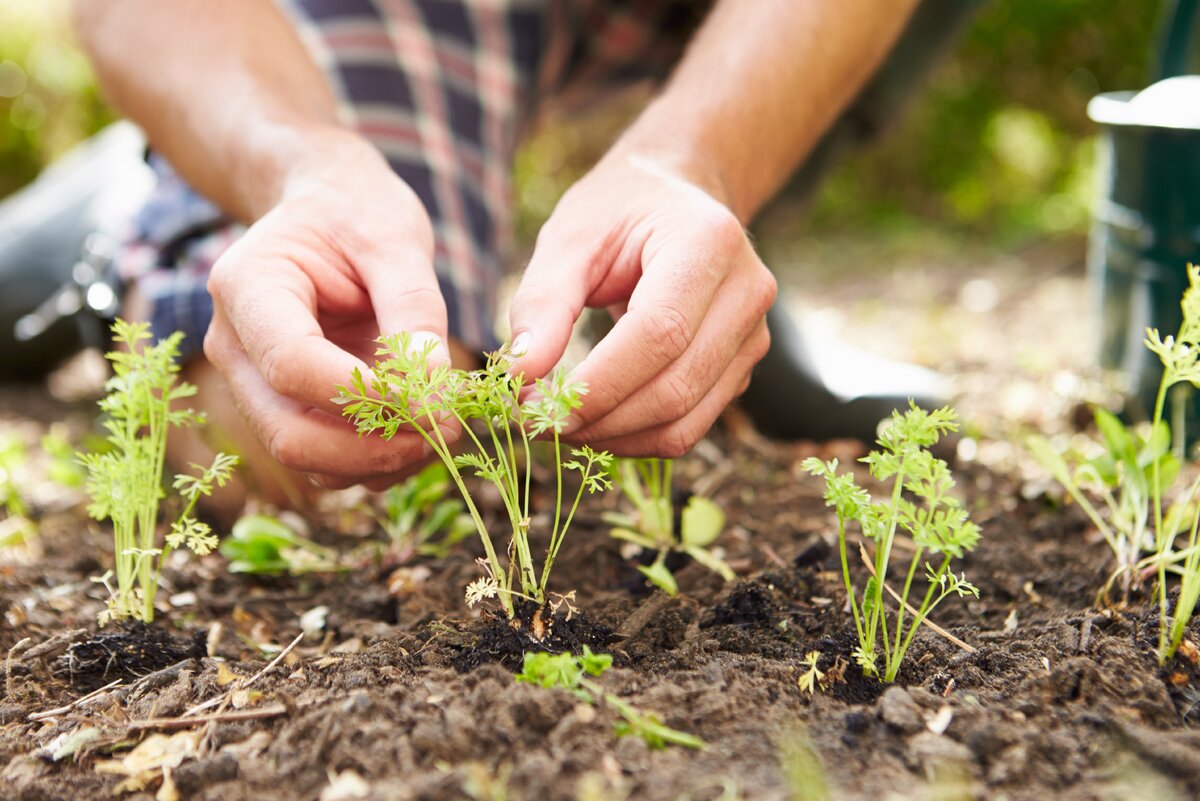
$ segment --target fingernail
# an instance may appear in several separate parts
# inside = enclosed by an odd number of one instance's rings
[[[435,361],[449,361],[449,352],[448,347],[442,338],[436,334],[426,331],[413,331],[410,336],[409,349],[409,354],[418,354],[424,352],[429,346],[431,342],[435,343],[430,353],[431,359]]]
[[[526,331],[519,334],[513,341],[510,347],[510,353],[515,358],[522,358],[528,353],[531,341],[531,336],[530,332]]]

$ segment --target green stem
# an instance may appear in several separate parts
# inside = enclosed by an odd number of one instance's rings
[[[891,514],[888,529],[882,542],[877,544],[876,553],[874,598],[870,617],[867,627],[867,634],[870,647],[863,650],[868,654],[875,653],[876,634],[882,629],[886,653],[887,631],[886,620],[884,616],[883,586],[886,579],[887,566],[898,523],[897,513],[902,495],[903,489],[906,458],[902,457],[897,466],[894,486],[889,507]]]
[[[494,578],[498,582],[505,574],[486,527],[454,461],[450,450],[432,413],[427,413],[427,417],[436,436],[436,441],[422,426],[416,425],[412,426],[433,448],[446,466],[465,503],[482,541]],[[508,617],[513,618],[514,610],[511,598],[504,593],[500,593],[500,601]]]
[[[1159,634],[1159,654],[1160,662],[1166,662],[1167,638],[1167,594],[1165,564],[1163,560],[1166,550],[1167,540],[1162,523],[1161,456],[1156,456],[1152,463],[1152,485],[1151,489],[1155,519],[1155,549],[1159,556],[1158,568]],[[1152,423],[1152,432],[1161,424],[1164,409],[1167,390],[1169,386],[1167,372],[1164,372],[1157,395]]]
[[[889,666],[885,679],[888,683],[894,680],[900,665],[916,633],[920,626],[936,606],[949,594],[949,590],[943,591],[936,600],[932,600],[934,592],[939,585],[936,579],[941,576],[948,567],[951,557],[946,556],[927,592],[921,607],[912,622],[911,627],[893,663]]]

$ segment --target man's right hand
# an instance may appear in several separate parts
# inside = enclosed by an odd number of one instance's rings
[[[360,439],[331,400],[337,384],[346,384],[355,368],[368,370],[379,334],[406,331],[440,340],[433,360],[448,361],[446,309],[432,265],[433,237],[428,216],[416,194],[392,172],[380,154],[367,143],[348,133],[325,138],[313,156],[314,168],[299,168],[286,180],[279,202],[215,263],[208,281],[215,312],[203,347],[208,358],[226,378],[241,411],[269,453],[287,468],[309,473],[322,486],[343,487],[361,483],[376,489],[390,485],[424,464],[432,454],[420,435],[401,433],[388,443],[376,438]]]

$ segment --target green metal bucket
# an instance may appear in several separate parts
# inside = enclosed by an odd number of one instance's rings
[[[1100,297],[1100,366],[1121,371],[1129,383],[1129,415],[1144,418],[1153,407],[1162,367],[1143,344],[1146,327],[1156,327],[1165,335],[1177,331],[1181,321],[1180,298],[1187,285],[1186,264],[1200,262],[1200,125],[1163,123],[1133,105],[1134,91],[1100,94],[1088,104],[1089,117],[1101,126],[1100,186],[1094,210],[1088,261],[1089,276]],[[1189,59],[1189,46],[1200,0],[1178,0],[1166,18],[1157,72],[1159,80],[1185,74]],[[1200,416],[1200,399],[1189,412],[1189,424]]]

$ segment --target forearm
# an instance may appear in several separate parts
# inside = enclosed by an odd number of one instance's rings
[[[614,149],[615,154],[647,154],[673,165],[724,201],[745,224],[753,216],[811,150],[881,62],[902,29],[917,0],[853,0],[790,2],[723,0],[714,8],[665,88],[634,123]]]
[[[297,38],[289,22],[270,0],[75,0],[76,26],[108,96],[121,111],[145,128],[150,141],[192,185],[232,215],[248,223],[260,218],[278,201],[288,182],[308,168],[321,169],[321,159],[332,160],[359,148],[360,142],[337,125],[335,104],[325,80]]]

